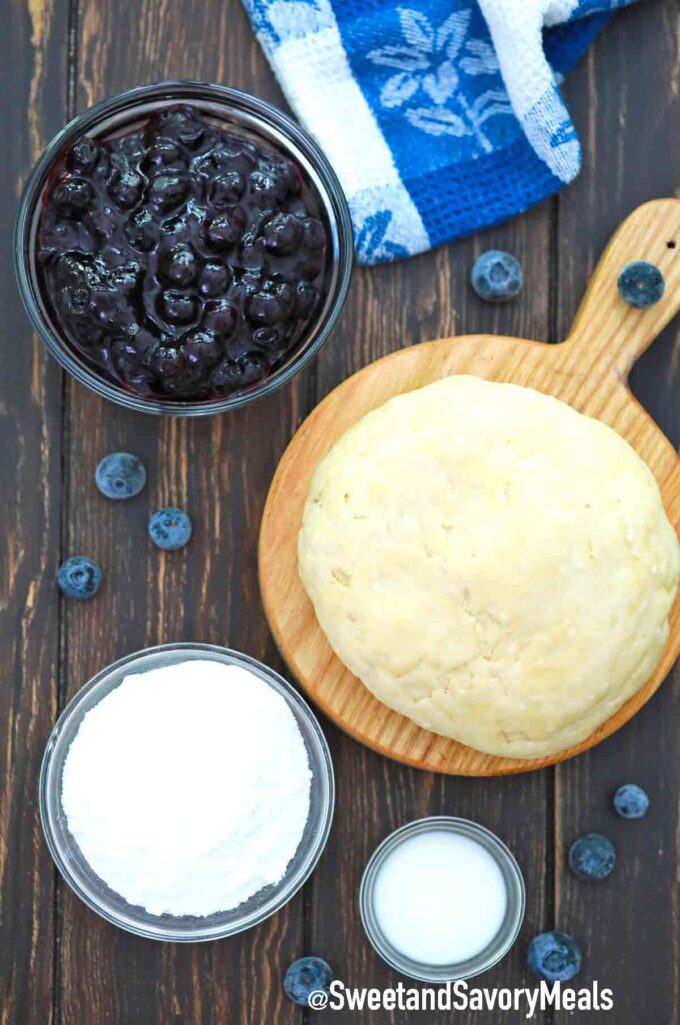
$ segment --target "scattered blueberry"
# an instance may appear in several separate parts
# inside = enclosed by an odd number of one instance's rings
[[[298,959],[291,964],[285,974],[283,984],[284,990],[288,997],[297,1004],[304,1007],[309,1006],[309,994],[315,991],[329,992],[329,986],[333,976],[332,969],[326,961],[318,957],[310,956]]]
[[[625,819],[639,819],[645,816],[649,807],[649,798],[646,792],[638,784],[628,783],[620,786],[616,791],[613,798],[614,809],[619,816]]]
[[[590,833],[579,837],[572,843],[569,853],[569,866],[576,875],[582,878],[597,880],[601,880],[607,877],[613,870],[616,858],[615,848],[611,841],[603,835],[596,833]]]
[[[151,518],[149,524],[149,534],[154,543],[160,548],[166,550],[173,550],[185,547],[192,535],[192,526],[190,518],[184,511],[174,508],[165,508],[155,513]]]
[[[135,456],[129,453],[121,452],[115,452],[103,458],[97,466],[95,474],[95,482],[98,489],[105,497],[118,500],[134,497],[142,491],[146,482],[146,470],[142,462]]]
[[[471,273],[471,283],[474,290],[480,298],[487,302],[498,303],[510,301],[520,292],[523,284],[523,274],[521,266],[518,260],[510,254],[502,251],[491,250],[481,254],[474,263]]]
[[[620,272],[618,280],[618,288],[622,298],[631,305],[637,308],[646,308],[658,302],[664,294],[665,282],[662,272],[652,263],[642,260],[638,260],[628,263]]]
[[[530,943],[528,953],[528,966],[532,973],[541,979],[550,982],[565,982],[573,978],[580,971],[582,956],[579,946],[571,936],[558,931],[548,931],[535,936]]]
[[[82,556],[68,558],[61,566],[58,573],[58,584],[63,593],[68,597],[83,600],[91,598],[97,593],[101,583],[102,573],[98,564],[90,558]]]

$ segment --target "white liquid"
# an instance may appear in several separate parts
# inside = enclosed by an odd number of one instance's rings
[[[379,926],[387,940],[404,955],[422,964],[433,965],[456,964],[478,954],[495,938],[502,924],[507,906],[507,892],[502,873],[494,857],[479,843],[469,837],[434,829],[407,838],[389,854],[378,873],[374,891],[374,907]]]

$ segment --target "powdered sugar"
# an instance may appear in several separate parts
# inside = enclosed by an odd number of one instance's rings
[[[283,698],[257,676],[243,668],[209,660],[190,660],[128,677],[86,714],[67,754],[63,773],[62,802],[70,831],[94,872],[130,904],[139,905],[151,913],[202,916],[233,909],[266,886],[280,881],[301,840],[309,812],[311,774],[306,748],[294,717]]]

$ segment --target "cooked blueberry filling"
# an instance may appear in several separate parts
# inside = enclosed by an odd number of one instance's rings
[[[329,238],[319,195],[295,163],[267,143],[205,120],[189,105],[167,107],[141,127],[109,139],[79,138],[54,168],[48,184],[38,234],[38,260],[45,296],[57,323],[71,344],[107,377],[144,397],[203,400],[229,395],[269,377],[295,351],[323,301],[329,262]]]

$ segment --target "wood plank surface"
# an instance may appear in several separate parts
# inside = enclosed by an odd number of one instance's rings
[[[3,157],[0,167],[0,320],[2,324],[0,389],[0,649],[3,658],[0,679],[0,1022],[21,1025],[46,1025],[53,1020],[54,965],[55,873],[42,839],[37,811],[38,774],[43,750],[56,714],[59,685],[59,597],[54,581],[60,553],[61,449],[61,374],[32,333],[19,302],[12,266],[12,234],[16,208],[27,173],[44,146],[65,119],[67,50],[67,2],[66,1],[5,4],[0,21],[0,93],[3,97]]]
[[[295,426],[305,380],[267,400],[229,416],[184,420],[131,415],[70,382],[67,391],[70,547],[92,553],[102,564],[106,580],[97,601],[68,609],[66,663],[69,693],[75,692],[90,675],[116,657],[155,642],[194,639],[233,646],[272,663],[276,657],[261,613],[256,573],[256,541],[263,500],[280,451]],[[162,945],[134,939],[97,919],[70,893],[64,895],[62,929],[62,1014],[67,1025],[177,1023],[189,1025],[276,1021],[283,1025],[298,1020],[298,1011],[284,996],[279,983],[283,967],[295,957],[302,943],[303,897],[299,896],[280,914],[241,937],[207,945]],[[267,98],[280,99],[264,61],[256,51],[240,4],[215,2],[198,5],[149,0],[121,5],[85,0],[80,5],[76,59],[79,109],[115,92],[143,82],[179,77],[232,82]],[[109,503],[94,491],[91,478],[98,458],[120,448],[142,456],[149,472],[149,483],[141,497],[129,503]],[[196,531],[187,550],[162,554],[147,540],[146,526],[150,513],[167,504],[188,509]]]
[[[350,986],[388,986],[400,980],[372,951],[359,924],[357,893],[361,872],[374,846],[393,828],[422,814],[447,813],[473,818],[499,833],[515,852],[528,882],[528,909],[520,940],[507,958],[483,978],[484,986],[527,986],[526,945],[534,932],[558,924],[584,944],[583,984],[595,978],[616,991],[613,1015],[540,1015],[542,1025],[603,1019],[622,1025],[675,1025],[680,1015],[680,892],[677,876],[680,693],[669,683],[617,736],[563,767],[505,779],[460,779],[421,772],[377,756],[321,718],[333,751],[338,787],[337,817],[327,850],[310,881],[285,910],[248,934],[203,946],[170,946],[136,939],[97,919],[56,877],[39,832],[35,795],[40,758],[59,704],[113,658],[155,642],[191,639],[230,644],[283,670],[264,618],[257,585],[257,534],[267,489],[284,448],[308,411],[340,381],[367,362],[410,343],[452,334],[492,332],[555,341],[566,333],[601,247],[628,211],[650,197],[673,193],[680,183],[680,85],[677,0],[649,0],[616,15],[567,84],[567,94],[585,145],[584,171],[564,193],[502,227],[394,266],[358,270],[339,327],[315,363],[284,390],[251,408],[201,421],[162,420],[122,411],[66,380],[31,336],[12,282],[10,235],[20,181],[41,147],[70,113],[131,85],[175,76],[214,79],[285,105],[237,0],[125,0],[7,0],[0,31],[6,54],[0,77],[10,127],[3,169],[0,309],[3,315],[0,409],[3,534],[0,568],[0,640],[4,657],[0,715],[0,1024],[5,1025],[319,1025],[403,1025],[427,1019],[407,1012],[303,1012],[284,997],[279,984],[287,963],[305,953],[324,955]],[[678,322],[642,358],[633,375],[634,389],[676,445],[680,439]],[[517,301],[506,307],[487,307],[472,294],[466,279],[473,257],[488,247],[511,249],[523,262],[527,286]],[[591,827],[610,833],[620,850],[617,872],[598,889],[581,885],[564,870],[565,843]],[[116,448],[138,453],[150,471],[146,492],[129,503],[107,503],[92,486],[97,459]],[[53,579],[60,557],[78,552],[98,558],[106,574],[102,591],[92,603],[60,603]],[[196,533],[186,551],[162,555],[146,541],[146,519],[155,508],[172,502],[188,508]],[[616,821],[607,806],[612,787],[630,777],[649,787],[654,806],[643,824]],[[521,1014],[456,1013],[463,1025],[515,1025]],[[431,1025],[451,1020],[445,1013],[426,1016]]]
[[[672,1025],[680,1019],[680,913],[678,875],[680,833],[678,787],[680,776],[680,676],[678,667],[642,712],[605,743],[556,769],[556,921],[582,941],[585,963],[581,976],[587,985],[593,978],[615,990],[614,1012],[586,1015],[583,1020]],[[613,20],[567,85],[568,102],[587,150],[584,169],[578,180],[559,197],[558,262],[553,271],[558,283],[557,328],[562,333],[570,323],[591,270],[612,228],[632,207],[653,197],[680,194],[680,59],[677,4],[671,1],[634,6]],[[676,447],[680,444],[680,325],[677,318],[634,367],[631,382],[633,390]],[[589,887],[566,870],[566,848],[575,835],[595,829],[609,835],[617,846],[617,871],[600,885]],[[652,808],[643,822],[621,822],[611,810],[611,795],[617,785],[632,779],[649,791]],[[566,1012],[555,1015],[555,1025],[567,1025],[574,1017]]]

